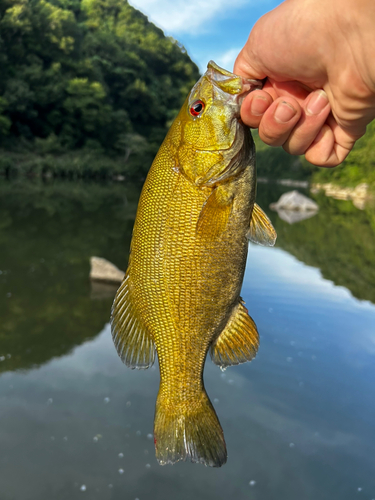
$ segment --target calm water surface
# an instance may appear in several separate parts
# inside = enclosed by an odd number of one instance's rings
[[[268,210],[269,203],[278,199],[282,189],[260,184],[258,201],[270,214],[279,235],[277,246],[271,249],[251,245],[242,294],[262,336],[258,357],[251,363],[221,371],[208,360],[205,369],[205,385],[224,429],[228,450],[228,463],[219,470],[188,463],[162,467],[155,461],[152,435],[154,406],[159,380],[158,370],[132,371],[123,366],[112,344],[108,322],[114,290],[111,286],[91,286],[88,279],[90,255],[104,256],[125,270],[140,186],[111,184],[0,182],[0,500],[80,499],[121,500],[198,499],[230,498],[262,500],[375,499],[375,211],[354,209],[351,203],[318,197],[321,212],[311,219],[290,226]]]

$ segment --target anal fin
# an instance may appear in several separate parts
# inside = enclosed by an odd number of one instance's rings
[[[270,220],[260,207],[255,202],[253,209],[248,235],[248,239],[253,242],[265,246],[274,246],[277,236],[276,232]]]
[[[154,363],[155,357],[155,346],[152,338],[138,317],[131,298],[129,287],[128,276],[126,276],[116,294],[112,308],[111,321],[112,337],[118,353],[123,362],[130,368],[146,369]]]
[[[256,355],[259,344],[259,335],[255,323],[249,315],[241,298],[235,307],[230,318],[226,326],[210,349],[211,358],[213,362],[223,368],[232,365],[236,365],[253,359]]]

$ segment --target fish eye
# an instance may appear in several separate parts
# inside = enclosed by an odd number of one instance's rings
[[[189,110],[190,114],[195,117],[201,115],[205,107],[205,105],[203,101],[201,100],[196,100],[191,106]]]

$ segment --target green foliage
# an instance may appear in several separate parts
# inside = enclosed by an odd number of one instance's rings
[[[375,120],[368,125],[366,133],[362,138],[358,140],[353,149],[344,162],[339,166],[333,169],[318,169],[314,174],[313,181],[320,183],[327,183],[331,182],[338,185],[345,186],[355,186],[361,183],[369,183],[375,190]]]
[[[256,147],[257,155],[257,169],[259,177],[270,179],[289,179],[302,180],[309,179],[313,171],[317,170],[317,167],[302,161],[299,156],[292,156],[284,151],[281,147],[277,148],[268,146],[260,140],[257,129],[251,132],[252,133]]]
[[[143,137],[132,150],[139,152],[141,142],[148,162],[150,149],[155,151],[165,134],[170,121],[179,109],[189,89],[199,77],[198,69],[183,49],[175,40],[168,38],[143,15],[123,0],[0,0],[0,147],[13,153],[19,153],[28,142],[27,150],[38,155],[46,153],[41,141],[47,141],[58,154],[72,150],[86,148],[97,154],[99,149],[103,154],[122,154],[125,136]],[[149,164],[144,167],[143,172],[147,171]]]

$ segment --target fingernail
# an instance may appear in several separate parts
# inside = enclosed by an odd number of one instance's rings
[[[280,123],[286,123],[292,119],[296,114],[297,112],[293,107],[292,105],[284,101],[283,101],[278,104],[278,105],[275,111],[274,116],[276,121]]]
[[[318,115],[327,105],[329,101],[327,95],[324,90],[317,90],[310,94],[310,99],[307,105],[306,112],[310,115]]]
[[[263,115],[269,106],[268,102],[264,97],[255,95],[253,98],[251,105],[251,114],[255,116],[259,116]]]

